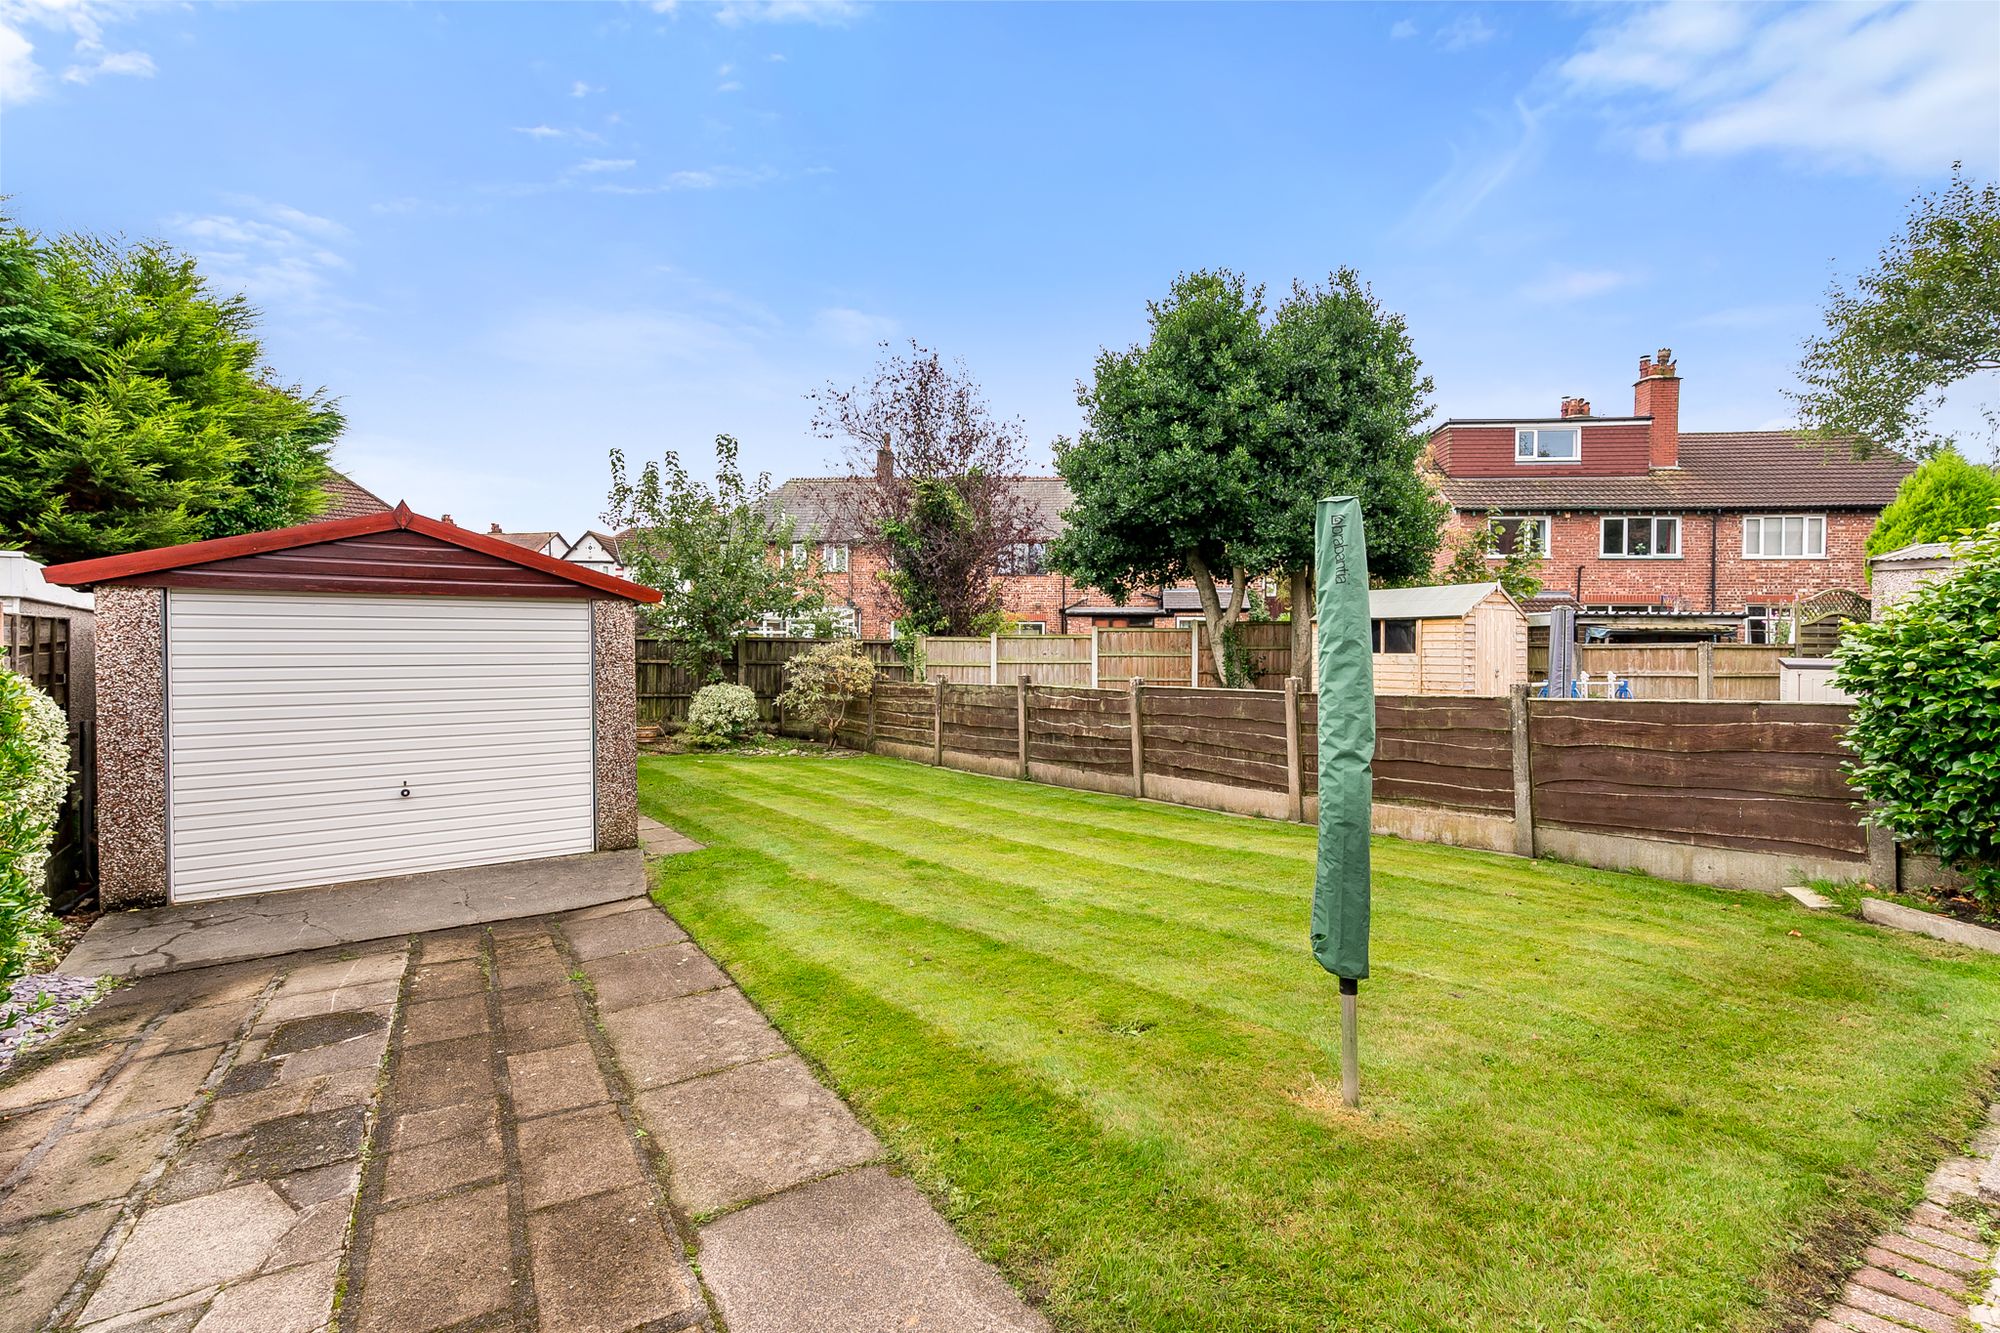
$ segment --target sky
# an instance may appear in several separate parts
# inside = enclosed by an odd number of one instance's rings
[[[337,395],[350,423],[335,462],[380,495],[468,525],[576,532],[600,519],[613,447],[636,462],[672,450],[706,473],[717,432],[739,437],[746,467],[782,478],[835,471],[841,445],[812,435],[808,391],[863,381],[884,339],[961,358],[999,415],[1023,419],[1040,468],[1080,420],[1075,391],[1100,349],[1143,340],[1148,307],[1184,269],[1229,266],[1270,294],[1352,265],[1408,323],[1440,416],[1552,415],[1567,394],[1625,413],[1640,354],[1672,346],[1682,375],[1685,430],[1784,426],[1797,356],[1830,282],[1862,270],[1957,159],[1978,179],[2000,172],[2000,3],[1743,5],[936,5],[748,0],[717,4],[131,4],[84,0],[0,0],[0,190],[20,225],[164,240],[195,255],[217,288],[250,294],[276,376]]]

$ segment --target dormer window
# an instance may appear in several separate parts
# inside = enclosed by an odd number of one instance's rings
[[[1523,427],[1516,430],[1515,459],[1520,462],[1574,462],[1580,460],[1580,430],[1575,427]]]

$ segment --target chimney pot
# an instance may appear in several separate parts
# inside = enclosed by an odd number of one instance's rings
[[[885,484],[894,478],[894,456],[892,447],[886,436],[884,442],[878,447],[875,473],[877,482]]]
[[[441,516],[441,522],[447,525],[456,526],[453,521],[452,517],[448,512]]]
[[[496,522],[491,522],[489,532],[496,535],[502,532],[501,526]]]

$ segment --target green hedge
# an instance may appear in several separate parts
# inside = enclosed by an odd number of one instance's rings
[[[11,670],[0,668],[0,988],[24,973],[57,930],[44,892],[50,842],[67,786],[69,758],[66,719],[56,703]]]
[[[1847,744],[1856,757],[1848,769],[1855,786],[1876,806],[1872,818],[1905,839],[1932,847],[1946,864],[1966,874],[1979,900],[2000,906],[2000,523],[1955,547],[1952,576],[1919,589],[1875,622],[1850,625],[1842,638],[1835,680],[1856,699]]]

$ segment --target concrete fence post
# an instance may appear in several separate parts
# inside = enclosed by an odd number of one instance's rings
[[[1090,670],[1089,683],[1092,688],[1098,688],[1100,684],[1099,675],[1100,643],[1101,627],[1092,627],[1090,641]]]
[[[933,736],[934,746],[933,761],[936,766],[942,766],[943,746],[942,726],[943,722],[945,680],[941,677],[934,682],[933,696],[933,711],[934,715]]]
[[[1535,854],[1530,747],[1530,711],[1529,688],[1525,683],[1510,690],[1509,701],[1512,747],[1512,773],[1514,792],[1514,850],[1517,855],[1532,858]]]
[[[989,685],[997,685],[999,680],[999,636],[997,632],[989,636]]]
[[[1017,679],[1017,740],[1020,777],[1025,781],[1030,777],[1028,716],[1030,675],[1024,672]]]
[[[1705,641],[1697,644],[1697,700],[1708,701],[1715,699],[1714,643]]]
[[[1869,879],[1880,893],[1894,894],[1900,891],[1900,860],[1897,842],[1893,831],[1870,822],[1865,826]]]
[[[1288,771],[1287,784],[1290,818],[1295,822],[1304,822],[1301,762],[1300,679],[1295,675],[1288,675],[1285,680],[1285,733]]]
[[[1190,687],[1200,687],[1200,656],[1202,627],[1198,625],[1190,625],[1188,629],[1190,640],[1190,674],[1189,683]]]
[[[1145,794],[1144,781],[1144,751],[1141,700],[1144,681],[1140,676],[1130,677],[1128,710],[1129,716],[1133,787],[1134,798],[1143,798]]]

